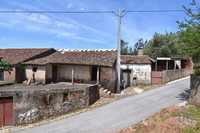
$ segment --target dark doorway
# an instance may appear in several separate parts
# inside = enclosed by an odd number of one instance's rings
[[[53,82],[57,82],[57,69],[58,69],[57,65],[52,65],[52,80]]]
[[[4,71],[2,70],[0,70],[0,81],[3,81],[4,79]]]
[[[13,125],[14,120],[13,113],[13,98],[11,97],[7,98],[0,98],[0,124],[1,128],[3,126]]]
[[[26,80],[25,67],[26,66],[18,65],[20,66],[16,66],[15,69],[16,73],[15,71],[16,75],[16,81],[17,83],[21,83]]]
[[[92,66],[91,75],[91,79],[92,81],[96,81],[97,79],[97,66]]]

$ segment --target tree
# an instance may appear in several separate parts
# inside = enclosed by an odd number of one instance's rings
[[[123,40],[121,40],[121,54],[124,55],[128,54],[128,42],[126,42]]]
[[[128,42],[126,42],[123,40],[121,40],[121,54],[124,55],[129,55],[133,54],[133,48],[128,46]]]
[[[159,57],[170,57],[174,56],[177,57],[182,56],[182,55],[179,49],[178,34],[179,33],[167,33],[163,34],[155,33],[152,39],[146,42],[145,41],[144,53],[154,58]]]
[[[188,8],[184,6],[185,11],[188,17],[189,18],[184,21],[180,22],[178,22],[178,27],[179,25],[180,31],[179,35],[181,46],[182,44],[183,53],[188,55],[192,57],[194,63],[200,63],[200,8],[195,0],[193,0],[190,7],[188,7]],[[195,9],[195,11],[193,10],[191,9]]]

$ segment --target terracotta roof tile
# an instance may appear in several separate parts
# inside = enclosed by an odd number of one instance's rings
[[[113,66],[115,62],[116,56],[116,51],[68,51],[63,53],[57,52],[49,56],[33,60],[27,62],[24,64],[33,64],[44,65],[50,63],[68,64],[74,64],[91,65],[109,66]]]
[[[151,64],[151,60],[152,60],[149,56],[145,55],[141,56],[127,55],[122,55],[121,58],[121,63],[124,64]]]
[[[45,48],[28,48],[16,49],[10,48],[12,49],[0,49],[0,57],[4,58],[2,59],[4,60],[11,64],[16,64],[21,63],[33,57],[48,51],[51,49]]]

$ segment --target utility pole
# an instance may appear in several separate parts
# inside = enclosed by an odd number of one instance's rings
[[[116,65],[117,69],[117,91],[119,94],[121,90],[120,85],[121,87],[121,70],[120,65],[121,67],[120,63],[121,65],[121,31],[122,17],[126,16],[125,15],[125,10],[123,10],[119,9],[117,13],[115,14],[118,18],[118,25],[117,40],[117,67]]]

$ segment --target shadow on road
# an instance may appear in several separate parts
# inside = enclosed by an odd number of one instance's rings
[[[185,101],[189,99],[191,94],[191,89],[185,89],[187,90],[183,90],[185,91],[181,93],[175,98],[178,98],[180,100]]]

